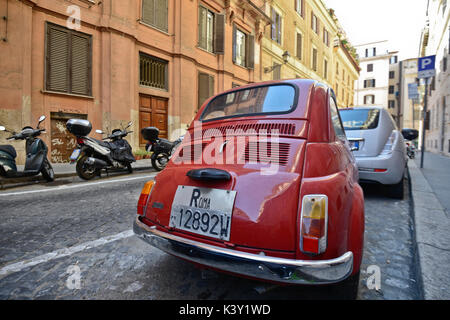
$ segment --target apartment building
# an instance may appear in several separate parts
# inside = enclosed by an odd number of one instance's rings
[[[46,115],[44,140],[49,145],[51,162],[67,162],[75,143],[74,138],[65,129],[66,120],[73,117],[90,119],[94,129],[111,130],[131,120],[135,122],[129,139],[133,149],[142,148],[144,143],[139,134],[140,128],[151,125],[159,128],[162,137],[176,138],[186,128],[203,102],[212,95],[235,86],[261,81],[259,47],[264,29],[272,20],[260,9],[265,1],[235,0],[220,1],[208,0],[101,0],[0,0],[0,16],[6,17],[0,25],[0,97],[0,123],[13,131],[28,125],[34,125],[39,115]],[[24,143],[15,143],[19,160],[23,160]],[[92,130],[95,138],[102,138]],[[6,143],[2,134],[0,143]]]
[[[421,56],[436,55],[436,76],[431,79],[428,92],[428,109],[426,123],[426,133],[425,142],[426,150],[448,156],[450,156],[450,74],[449,66],[450,52],[450,11],[449,6],[446,0],[429,0],[427,8],[427,20],[423,29],[420,47],[420,52]]]
[[[395,107],[390,101],[396,101],[395,97],[398,91],[395,85],[389,78],[389,73],[394,67],[389,67],[398,63],[397,52],[389,50],[389,45],[388,40],[380,41],[363,44],[355,46],[359,56],[361,71],[359,80],[355,83],[355,106],[379,106],[388,109],[395,109]],[[389,103],[391,103],[391,108],[389,108]],[[391,114],[395,115],[392,111]]]
[[[337,97],[339,107],[349,107],[353,105],[353,83],[359,76],[359,68],[355,57],[350,51],[350,46],[344,32],[332,10],[327,9],[322,0],[275,0],[266,2],[264,11],[272,20],[271,28],[266,28],[262,40],[261,64],[263,80],[295,78],[310,78],[325,82],[333,88]]]

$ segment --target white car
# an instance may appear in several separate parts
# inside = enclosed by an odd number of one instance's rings
[[[407,161],[405,143],[402,134],[398,129],[391,115],[384,108],[378,107],[357,107],[348,109],[341,109],[340,113],[346,135],[354,153],[359,172],[360,182],[373,183],[379,183],[389,186],[389,195],[396,198],[403,198],[404,188],[403,184]]]

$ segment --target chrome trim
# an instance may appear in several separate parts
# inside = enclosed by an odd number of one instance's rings
[[[154,227],[150,227],[140,221],[139,216],[135,219],[133,226],[134,233],[140,238],[151,245],[165,252],[183,259],[209,267],[248,277],[288,284],[307,284],[307,285],[336,283],[345,279],[352,273],[353,265],[353,253],[349,251],[337,258],[328,260],[297,260],[259,255],[210,245],[177,236],[158,230]]]

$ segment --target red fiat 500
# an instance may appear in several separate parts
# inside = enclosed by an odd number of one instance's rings
[[[204,267],[254,279],[286,284],[326,284],[344,282],[347,288],[357,289],[363,249],[364,219],[364,199],[362,190],[358,183],[358,172],[339,115],[333,91],[324,84],[311,80],[298,79],[254,84],[237,88],[215,96],[205,102],[187,132],[182,143],[174,153],[167,167],[144,187],[138,203],[138,215],[134,223],[134,233],[150,244],[170,254]]]

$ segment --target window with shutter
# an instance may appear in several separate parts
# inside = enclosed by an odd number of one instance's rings
[[[298,14],[303,17],[304,1],[305,0],[294,0],[295,2],[295,9]]]
[[[168,62],[164,60],[144,54],[145,53],[140,53],[140,85],[145,86],[166,90],[168,89],[168,83],[167,74]]]
[[[198,39],[199,37],[198,46],[201,48],[210,52],[214,51],[213,45],[215,41],[214,27],[215,21],[215,14],[204,7],[199,6],[199,17],[198,30],[199,34]]]
[[[282,34],[282,29],[281,31],[282,25],[282,20],[280,15],[273,7],[272,10],[272,20],[271,39],[275,41],[280,44],[281,44]]]
[[[225,15],[223,14],[216,14],[215,16],[215,20],[214,25],[215,23],[214,42],[214,52],[217,54],[224,54],[224,50],[225,30]]]
[[[312,69],[315,71],[317,71],[317,50],[318,49],[314,48],[312,50]]]
[[[302,35],[301,33],[297,33],[297,50],[296,54],[297,58],[302,59]]]
[[[45,72],[46,76],[45,83],[45,90],[50,91],[87,96],[92,96],[92,36],[50,23],[46,23],[46,57]]]
[[[165,32],[168,32],[168,0],[142,0],[142,21],[147,24],[157,28]]]
[[[206,73],[199,72],[198,77],[198,109],[200,108],[205,101],[213,95],[214,95],[214,78],[213,76]]]

